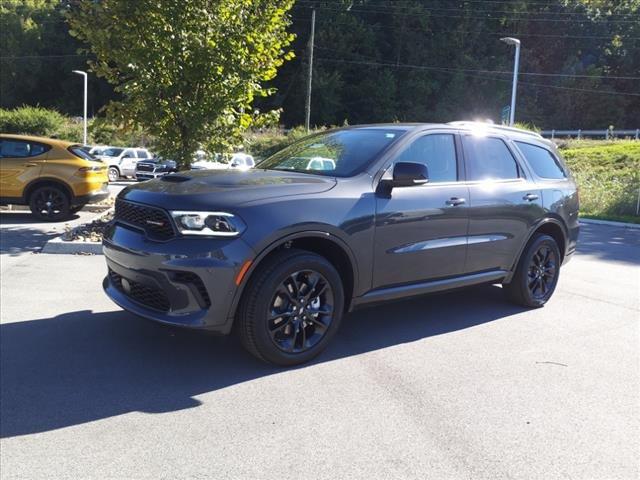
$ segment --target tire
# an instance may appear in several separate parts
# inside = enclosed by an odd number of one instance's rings
[[[37,188],[30,194],[29,201],[29,205],[32,213],[42,220],[49,221],[59,221],[68,219],[70,216],[70,200],[66,192],[60,187],[53,185],[47,185]]]
[[[518,263],[515,274],[509,284],[503,284],[504,291],[508,299],[512,302],[522,306],[536,308],[542,307],[552,296],[556,288],[560,272],[561,256],[557,243],[552,237],[542,234],[535,234],[527,245]]]
[[[283,249],[269,258],[254,272],[243,294],[235,323],[235,329],[244,347],[258,359],[281,366],[290,366],[307,362],[322,352],[335,334],[341,322],[344,303],[343,285],[339,274],[330,262],[323,257],[307,251],[295,249]],[[321,295],[314,296],[319,290]]]
[[[120,179],[120,172],[118,168],[116,167],[109,167],[108,172],[108,178],[109,182],[114,182]]]
[[[85,205],[81,205],[79,206],[75,206],[70,208],[70,214],[75,214],[79,212]]]

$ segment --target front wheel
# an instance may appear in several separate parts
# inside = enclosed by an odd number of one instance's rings
[[[289,366],[307,362],[323,351],[337,330],[341,321],[344,302],[344,293],[340,275],[329,261],[315,253],[294,249],[285,249],[268,259],[264,265],[259,266],[246,288],[239,308],[236,329],[245,348],[257,358],[278,365]]]
[[[67,219],[70,215],[70,203],[69,198],[65,192],[59,187],[53,185],[49,185],[38,188],[31,194],[29,204],[32,213],[41,219],[47,221],[58,221]]]
[[[109,182],[116,182],[120,177],[120,173],[117,167],[110,167],[108,170],[108,178]]]
[[[519,261],[516,271],[510,283],[503,285],[507,297],[514,303],[528,307],[542,307],[550,298],[554,292],[559,276],[561,258],[559,249],[555,240],[548,235],[536,234],[529,242]]]

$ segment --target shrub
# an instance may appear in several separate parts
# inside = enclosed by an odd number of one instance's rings
[[[575,177],[580,190],[581,213],[587,216],[594,216],[612,218],[620,218],[635,217],[637,222],[636,207],[640,185],[640,143],[631,141],[599,142],[575,142],[568,148],[561,150]]]
[[[53,136],[58,134],[63,131],[67,118],[55,110],[50,110],[38,107],[23,106],[12,110],[0,109],[0,132],[7,133],[22,134],[44,136]]]

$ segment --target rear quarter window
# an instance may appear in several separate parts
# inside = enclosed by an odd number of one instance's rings
[[[522,142],[515,142],[517,146],[522,153],[533,170],[538,177],[550,179],[566,179],[566,174],[558,158],[552,152],[545,148]]]

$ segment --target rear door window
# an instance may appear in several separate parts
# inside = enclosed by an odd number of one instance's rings
[[[550,179],[565,179],[566,175],[557,157],[550,151],[545,148],[522,142],[515,142],[518,147],[537,176]]]
[[[34,142],[10,139],[0,139],[0,157],[5,158],[26,158],[38,156],[48,151],[51,147],[47,145]]]
[[[472,181],[491,180],[507,180],[519,178],[519,170],[515,159],[511,152],[503,140],[499,138],[464,135],[463,142],[468,180]]]

